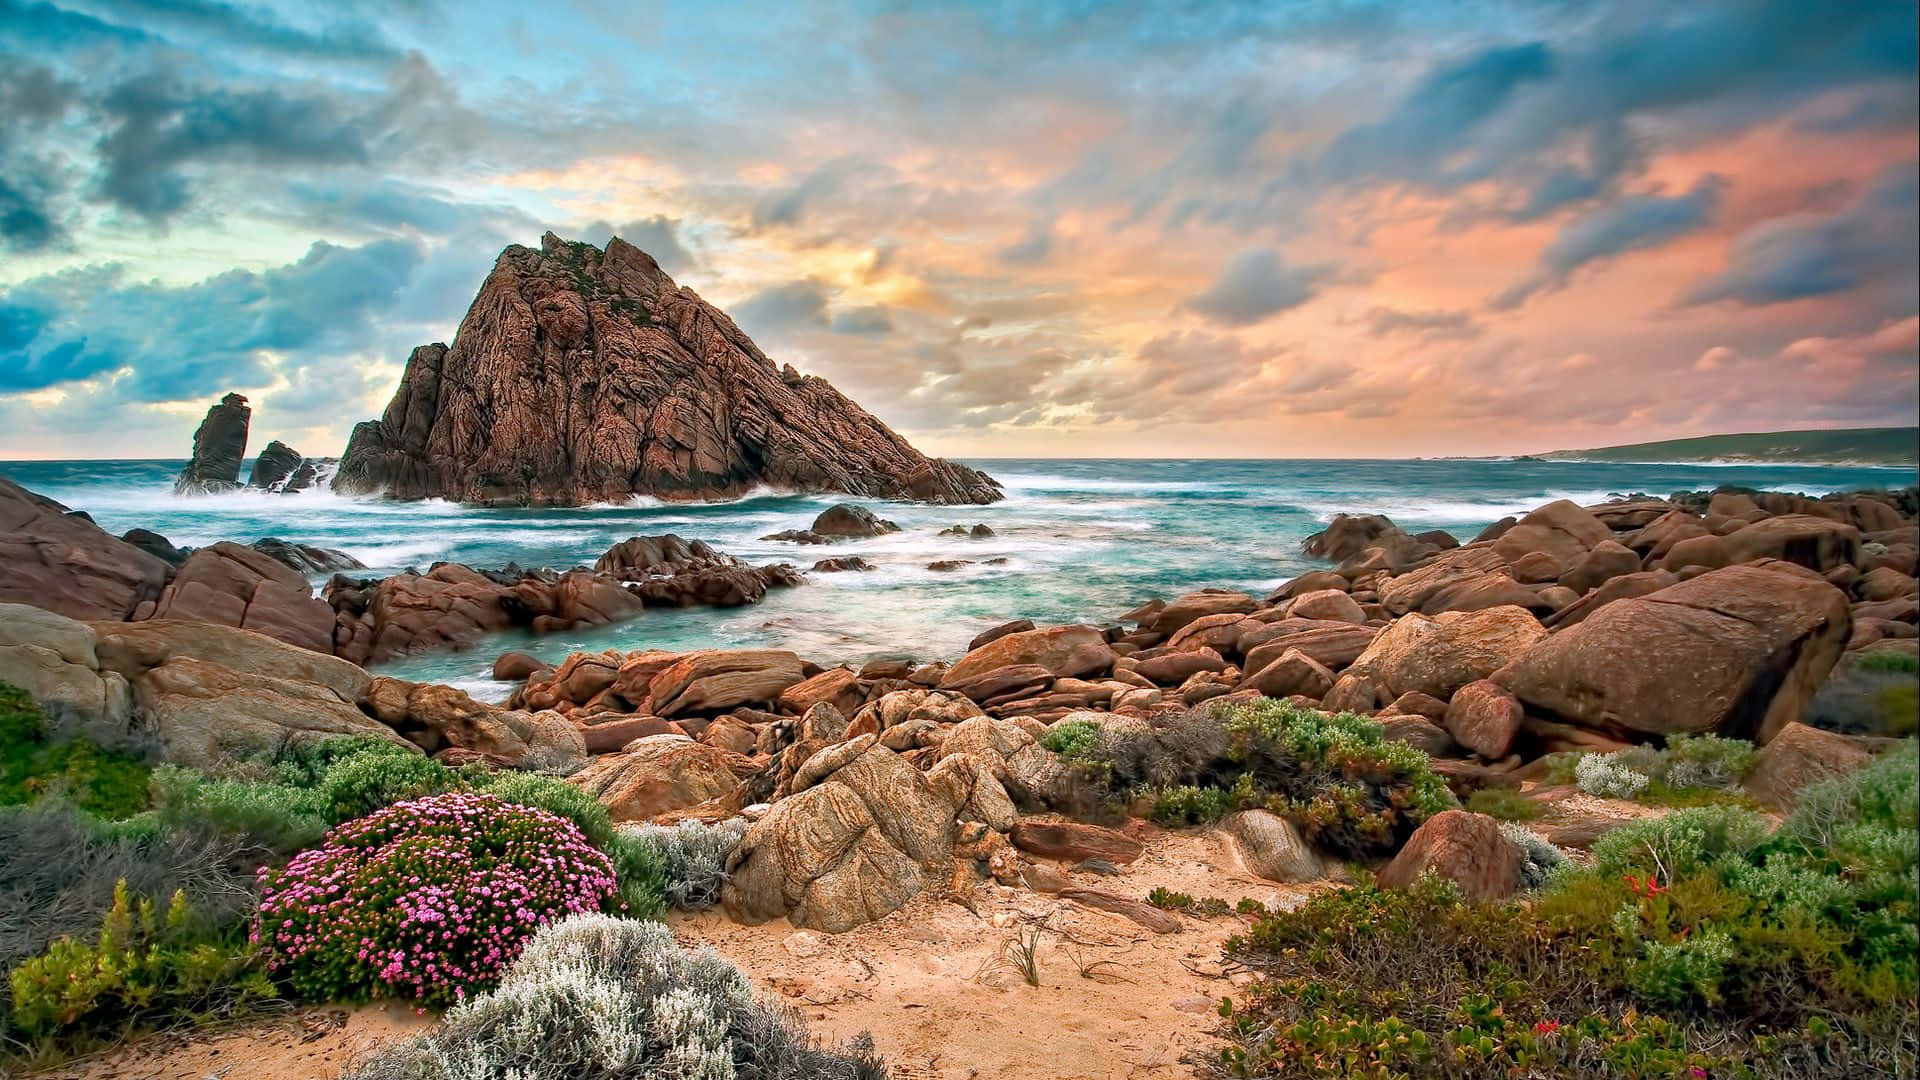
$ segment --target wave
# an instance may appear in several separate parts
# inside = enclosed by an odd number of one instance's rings
[[[1231,490],[1235,485],[1217,481],[1177,481],[1108,479],[1050,474],[1007,474],[998,477],[1004,490],[1010,492],[1142,492],[1221,491]]]
[[[1375,493],[1357,495],[1290,499],[1289,504],[1326,523],[1337,514],[1382,514],[1399,522],[1449,523],[1492,522],[1507,516],[1519,516],[1548,503],[1566,499],[1583,506],[1602,503],[1617,493],[1617,489],[1576,492],[1560,491],[1491,497],[1424,498],[1419,495]]]

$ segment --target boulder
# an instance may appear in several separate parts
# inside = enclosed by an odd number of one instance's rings
[[[1309,556],[1339,562],[1347,560],[1371,547],[1379,546],[1385,539],[1396,534],[1404,536],[1404,532],[1384,515],[1359,515],[1337,514],[1325,529],[1306,538],[1302,544],[1302,551]]]
[[[1871,763],[1872,755],[1856,738],[1794,722],[1783,726],[1756,756],[1753,768],[1744,781],[1745,789],[1764,805],[1781,812],[1790,811],[1801,791],[1814,784],[1848,774]]]
[[[158,598],[171,571],[167,561],[105,532],[85,516],[74,514],[61,504],[32,493],[0,475],[0,603],[30,604],[77,620],[124,620],[142,604]]]
[[[1824,572],[1842,564],[1859,562],[1862,540],[1860,530],[1849,524],[1806,514],[1785,514],[1755,522],[1725,537],[1724,543],[1731,562],[1742,563],[1764,558],[1774,558]]]
[[[1380,691],[1392,698],[1413,690],[1446,700],[1467,683],[1486,678],[1547,637],[1546,630],[1529,612],[1517,607],[1498,607],[1472,612],[1448,612],[1432,617],[1416,614],[1405,615],[1384,629],[1352,666],[1352,671],[1370,676]]]
[[[751,649],[743,650],[701,650],[685,654],[649,680],[647,712],[667,718],[686,712],[711,712],[758,702],[773,702],[789,688],[806,678],[799,656],[788,650]]]
[[[1489,761],[1498,761],[1506,757],[1525,717],[1520,702],[1502,686],[1490,680],[1482,679],[1466,684],[1455,693],[1445,709],[1444,726],[1455,741]]]
[[[1527,711],[1605,732],[1619,730],[1660,734],[1711,732],[1763,742],[1800,716],[1813,693],[1841,655],[1852,629],[1846,595],[1821,579],[1751,566],[1735,566],[1712,571],[1645,596],[1614,601],[1515,657],[1491,678],[1519,698]]]
[[[1424,716],[1396,712],[1390,707],[1374,715],[1381,728],[1384,739],[1408,744],[1433,758],[1458,752],[1458,747],[1445,729]]]
[[[1011,797],[1027,807],[1043,807],[1053,803],[1066,776],[1067,769],[1057,756],[1039,745],[1033,731],[1012,719],[982,716],[963,721],[949,730],[938,744],[938,761],[957,755],[967,755],[985,767]]]
[[[181,656],[148,670],[131,682],[140,725],[154,737],[162,760],[198,769],[219,771],[244,760],[264,764],[292,746],[346,736],[378,736],[400,744],[403,740],[331,689],[321,684],[253,672],[239,672],[212,662]]]
[[[801,577],[788,564],[775,564],[756,568],[716,550],[700,540],[687,541],[675,534],[631,537],[612,547],[595,561],[596,576],[578,575],[576,590],[590,586],[605,593],[613,603],[596,605],[605,611],[596,621],[609,622],[635,614],[638,607],[741,606],[758,602],[771,588],[795,586]],[[639,598],[640,605],[608,590],[618,589],[624,582],[624,592]]]
[[[334,613],[326,602],[315,597],[304,575],[265,553],[230,542],[221,542],[193,551],[152,607],[144,605],[134,613],[137,619],[191,619],[259,632],[316,652],[333,653]]]
[[[1330,670],[1340,670],[1351,664],[1368,649],[1381,631],[1378,627],[1320,623],[1295,629],[1283,623],[1271,626],[1274,632],[1243,635],[1241,644],[1245,657],[1245,670],[1260,670],[1288,651],[1296,651]]]
[[[1205,616],[1224,613],[1243,614],[1251,613],[1260,605],[1248,594],[1219,590],[1204,590],[1178,597],[1156,613],[1140,622],[1142,628],[1169,636],[1189,624]]]
[[[1326,875],[1320,858],[1286,819],[1262,809],[1252,809],[1229,814],[1221,823],[1222,829],[1231,839],[1235,851],[1249,872],[1266,880],[1284,883],[1305,883],[1319,880]]]
[[[247,482],[248,487],[265,490],[281,490],[304,461],[303,456],[279,440],[273,440],[259,453]]]
[[[1110,670],[1115,655],[1100,630],[1090,626],[1059,626],[1007,634],[970,651],[946,672],[939,684],[941,688],[949,688],[995,669],[1015,665],[1038,665],[1055,676],[1084,677]]]
[[[518,682],[523,681],[536,672],[550,667],[546,663],[524,652],[508,651],[497,657],[492,669],[492,678],[498,681]]]
[[[1365,624],[1366,616],[1359,604],[1342,589],[1323,589],[1298,595],[1287,608],[1287,617],[1292,618],[1301,618],[1357,624]]]
[[[752,926],[784,916],[795,926],[837,933],[887,915],[923,890],[951,880],[958,814],[974,797],[969,785],[980,780],[976,765],[962,755],[923,774],[887,748],[869,743],[856,755],[838,761],[803,790],[778,801],[750,828],[729,859],[721,903],[729,917]]]
[[[968,679],[953,683],[942,681],[941,686],[950,692],[977,702],[984,703],[1021,698],[1045,689],[1055,680],[1049,669],[1036,664],[1016,664],[993,669]]]
[[[1498,553],[1486,546],[1469,546],[1441,554],[1423,567],[1390,579],[1380,589],[1380,602],[1391,615],[1427,610],[1428,603],[1437,593],[1493,575],[1510,576],[1506,562]]]
[[[239,486],[239,474],[247,443],[250,413],[246,397],[235,393],[230,393],[209,409],[195,433],[190,461],[175,482],[176,494],[204,494],[231,491]]]
[[[1576,624],[1603,606],[1616,600],[1647,595],[1677,583],[1680,579],[1670,571],[1662,569],[1626,574],[1610,579],[1575,602],[1560,609],[1543,621],[1549,629],[1559,629]]]
[[[265,555],[303,575],[330,573],[338,571],[365,569],[364,563],[343,551],[301,544],[274,537],[258,539],[248,547]]]
[[[353,703],[363,699],[372,677],[355,664],[244,629],[185,620],[163,619],[131,623],[99,622],[89,624],[97,639],[96,651],[103,671],[115,671],[134,684],[148,671],[179,659],[194,659],[246,675],[270,676],[291,681],[319,684],[342,702]]]
[[[1029,818],[1014,823],[1008,833],[1009,840],[1021,850],[1041,857],[1078,863],[1091,858],[1115,864],[1129,863],[1140,857],[1144,850],[1140,842],[1116,830],[1081,822],[1045,820]]]
[[[1517,524],[1493,542],[1492,549],[1511,564],[1531,553],[1543,553],[1562,574],[1569,570],[1593,547],[1612,538],[1612,531],[1594,515],[1571,501],[1562,499],[1539,508],[1522,517]],[[1557,572],[1543,581],[1558,577]]]
[[[851,714],[864,702],[864,695],[859,674],[846,666],[829,669],[789,687],[778,696],[777,703],[782,710],[797,714],[804,713],[817,704],[827,703],[844,713]]]
[[[1559,584],[1570,589],[1576,594],[1583,594],[1616,577],[1637,572],[1641,569],[1641,557],[1631,549],[1610,539],[1598,543],[1578,558],[1572,567],[1559,577]]]
[[[812,524],[811,531],[819,535],[836,538],[867,538],[899,531],[899,526],[892,522],[878,517],[865,507],[848,504],[840,504],[829,508],[818,515]]]
[[[925,689],[903,689],[887,693],[864,706],[854,715],[851,726],[856,729],[869,724],[875,731],[885,731],[895,726],[921,721],[937,724],[955,724],[984,714],[974,702],[960,695]]]
[[[1003,497],[997,482],[970,468],[925,456],[825,381],[775,364],[722,312],[672,280],[653,258],[618,237],[601,250],[547,233],[537,249],[514,244],[502,252],[449,346],[437,343],[414,349],[384,416],[356,426],[332,484],[338,492],[504,505],[577,505],[643,494],[681,500],[736,497],[763,485],[790,491],[942,503],[987,503]]]
[[[741,775],[750,768],[745,758],[717,747],[698,743],[682,735],[663,734],[631,741],[620,753],[599,756],[566,780],[603,803],[615,821],[644,821],[733,793],[740,784]]]
[[[0,604],[0,682],[23,690],[39,704],[50,732],[60,739],[81,734],[104,746],[123,748],[133,744],[131,688],[125,678],[113,670],[102,671],[96,651],[97,636],[89,626],[53,612],[26,605]]]
[[[1637,552],[1650,561],[1662,560],[1674,545],[1690,538],[1713,535],[1700,516],[1679,509],[1675,509],[1657,518],[1625,538],[1622,542],[1626,547]]]
[[[1034,630],[1036,626],[1032,619],[1021,619],[1003,623],[980,633],[969,642],[967,650],[972,651],[988,643],[1011,634]]]
[[[1269,697],[1282,698],[1298,695],[1319,700],[1331,690],[1334,680],[1332,672],[1326,667],[1296,648],[1289,648],[1274,660],[1243,679],[1239,686],[1256,690]]]
[[[1660,567],[1665,570],[1677,572],[1690,567],[1701,567],[1714,570],[1737,561],[1730,552],[1727,539],[1716,535],[1703,535],[1688,538],[1674,543],[1660,561]]]
[[[1162,686],[1178,686],[1197,672],[1221,672],[1231,665],[1211,648],[1180,652],[1171,652],[1140,661],[1132,670],[1140,676]]]
[[[122,541],[158,558],[171,567],[177,567],[184,563],[192,549],[179,549],[165,537],[153,531],[142,528],[135,528],[128,531],[121,536]]]
[[[1327,589],[1348,590],[1351,584],[1348,578],[1334,571],[1324,570],[1309,572],[1286,583],[1269,596],[1267,602],[1273,604],[1308,593]]]
[[[422,748],[436,752],[452,747],[510,767],[563,773],[579,768],[590,750],[580,728],[557,712],[509,710],[476,701],[455,687],[435,684],[418,684],[379,675],[371,680],[359,701],[363,710]]]
[[[1920,585],[1913,576],[1885,566],[1881,566],[1867,571],[1858,581],[1854,589],[1863,601],[1880,602],[1914,597],[1920,590]]]
[[[1426,821],[1414,832],[1400,852],[1377,874],[1377,882],[1385,888],[1407,888],[1429,871],[1457,883],[1465,897],[1471,900],[1499,899],[1513,894],[1520,886],[1523,855],[1518,846],[1505,836],[1495,818],[1462,810],[1446,810]]]

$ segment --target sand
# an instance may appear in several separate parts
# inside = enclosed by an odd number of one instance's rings
[[[783,921],[747,928],[714,913],[670,917],[675,937],[689,945],[709,944],[744,970],[762,993],[798,1011],[818,1036],[837,1042],[867,1032],[900,1080],[1120,1080],[1193,1076],[1196,1060],[1216,1052],[1217,1004],[1250,977],[1223,961],[1222,945],[1250,921],[1242,916],[1181,916],[1178,933],[1156,934],[1125,918],[1035,892],[983,883],[965,902],[926,894],[883,919],[838,936],[796,929]],[[426,1030],[432,1021],[396,1004],[349,1010],[310,1010],[209,1034],[150,1038],[43,1075],[64,1080],[330,1080],[379,1043]],[[1154,833],[1144,855],[1115,877],[1073,872],[1073,882],[1139,899],[1156,887],[1234,902],[1247,898],[1290,907],[1321,886],[1283,886],[1252,877],[1239,866],[1226,839],[1216,832]],[[1011,943],[1038,933],[1037,987],[1001,957]]]

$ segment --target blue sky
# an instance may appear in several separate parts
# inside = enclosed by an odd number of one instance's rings
[[[598,242],[618,231],[737,319],[775,357],[826,377],[931,451],[959,455],[1385,455],[1522,451],[1728,430],[1914,423],[1916,410],[1916,26],[1912,3],[1078,4],[622,4],[224,3],[216,0],[0,1],[0,457],[180,456],[205,405],[231,389],[254,399],[256,444],[277,436],[312,454],[338,453],[353,422],[379,412],[412,345],[449,338],[500,247],[555,232]]]

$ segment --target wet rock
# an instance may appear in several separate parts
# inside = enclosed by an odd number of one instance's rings
[[[524,652],[508,651],[497,657],[492,669],[492,676],[494,680],[516,682],[523,681],[534,673],[548,667],[546,663]]]
[[[811,567],[812,571],[825,573],[855,571],[871,571],[876,569],[875,565],[860,556],[845,556],[818,560]]]
[[[301,574],[308,575],[341,571],[365,569],[365,565],[352,556],[342,551],[295,543],[280,538],[268,537],[255,541],[250,547]]]
[[[248,487],[265,490],[281,490],[304,461],[304,457],[281,441],[273,440],[259,453],[247,482]]]
[[[122,535],[121,540],[160,559],[171,566],[177,567],[184,563],[192,549],[179,549],[165,537],[148,529],[135,528]]]

